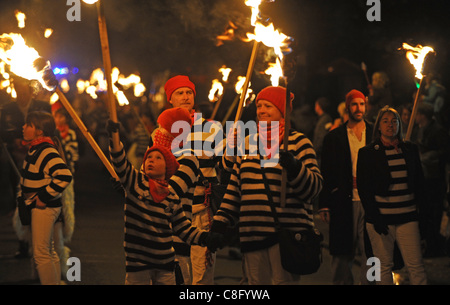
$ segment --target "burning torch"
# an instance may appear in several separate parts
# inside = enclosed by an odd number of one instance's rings
[[[423,47],[420,45],[413,47],[404,42],[402,47],[406,52],[406,56],[410,62],[414,67],[416,71],[415,78],[420,80],[418,88],[416,94],[412,112],[407,131],[405,138],[405,140],[409,141],[411,136],[417,110],[418,99],[422,83],[424,76],[422,73],[423,71],[423,67],[426,56],[430,53],[434,53],[434,49],[428,46]]]

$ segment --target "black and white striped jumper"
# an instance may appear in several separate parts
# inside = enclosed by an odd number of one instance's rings
[[[73,129],[69,129],[67,134],[63,139],[61,136],[61,143],[65,153],[66,159],[66,161],[73,174],[75,170],[75,165],[79,160],[79,154],[78,143],[76,135],[76,133]]]
[[[375,198],[376,204],[380,212],[384,219],[386,224],[399,224],[417,220],[417,211],[414,194],[408,187],[408,180],[406,163],[401,148],[388,147],[383,151],[385,152],[391,180],[387,193],[382,195],[375,194]]]
[[[188,219],[192,220],[193,209],[197,210],[202,207],[205,201],[205,188],[199,176],[199,170],[201,170],[204,177],[211,183],[217,183],[218,180],[216,168],[220,163],[224,149],[224,137],[220,126],[214,121],[205,120],[196,112],[195,121],[187,137],[188,141],[180,151],[173,151],[175,156],[180,164],[180,170],[172,176],[169,181],[169,185],[180,199]],[[177,254],[185,256],[190,256],[190,247],[175,236],[174,239],[174,245]],[[152,138],[149,146],[153,144]]]
[[[288,150],[293,153],[296,159],[301,161],[301,166],[295,178],[287,183],[286,207],[281,207],[280,203],[282,168],[278,163],[272,167],[261,168],[260,153],[256,146],[249,146],[249,143],[257,143],[258,133],[246,137],[246,151],[244,156],[237,156],[233,168],[229,185],[219,210],[214,217],[213,231],[223,232],[226,226],[232,226],[239,225],[239,232],[241,249],[243,253],[269,248],[278,242],[275,232],[274,219],[272,215],[271,205],[275,205],[278,217],[282,227],[294,230],[310,228],[314,225],[312,200],[318,195],[322,187],[322,178],[317,163],[315,152],[310,141],[304,134],[291,130],[289,136]],[[262,176],[263,169],[268,180],[272,197],[275,202],[269,202]]]
[[[126,272],[133,272],[152,269],[174,270],[175,262],[175,252],[173,246],[173,235],[177,235],[185,242],[189,244],[202,244],[207,234],[192,226],[185,214],[180,202],[174,194],[168,196],[172,200],[165,200],[159,203],[153,201],[149,191],[148,181],[141,170],[136,170],[126,158],[125,152],[121,143],[121,150],[117,152],[110,151],[112,162],[122,184],[126,191],[126,197],[124,210],[125,214],[125,227],[124,246],[126,257]]]
[[[25,158],[21,172],[20,187],[18,195],[27,198],[31,195],[37,194],[40,200],[49,207],[61,207],[61,197],[62,193],[72,180],[72,174],[68,167],[61,157],[57,149],[51,144],[47,142],[43,142],[30,148]],[[27,204],[33,201],[26,201]]]

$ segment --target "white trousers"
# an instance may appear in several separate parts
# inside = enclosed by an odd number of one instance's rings
[[[387,285],[393,285],[392,269],[394,264],[393,260],[394,246],[394,242],[397,241],[397,243],[408,271],[411,285],[427,285],[427,278],[422,258],[420,242],[420,237],[418,221],[397,225],[388,225],[388,235],[378,234],[375,230],[373,224],[367,223],[366,225],[373,251],[374,256],[380,260],[380,269],[381,280],[376,284]]]
[[[279,243],[269,248],[252,252],[244,253],[244,268],[248,281],[248,285],[294,285],[299,283],[300,276],[292,274],[289,272],[283,269],[281,262],[280,250],[279,249]]]
[[[61,208],[50,208],[46,207],[45,209],[36,208],[32,209],[31,230],[33,255],[33,260],[37,270],[41,284],[44,285],[59,285],[61,280],[61,275],[59,258],[54,248],[53,239],[53,235],[54,225],[61,211]]]

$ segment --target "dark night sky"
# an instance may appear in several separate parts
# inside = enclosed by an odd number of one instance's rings
[[[361,62],[365,62],[368,68],[369,75],[378,70],[384,70],[389,74],[396,98],[402,101],[414,92],[414,71],[402,52],[398,50],[402,43],[429,45],[436,49],[433,64],[442,75],[445,86],[449,87],[449,64],[447,60],[449,19],[447,7],[444,0],[381,0],[381,22],[369,22],[366,17],[367,9],[366,0],[278,0],[261,6],[261,10],[283,33],[294,38],[292,56],[297,59],[297,74],[292,84],[299,103],[310,103],[323,94],[338,102],[343,99],[343,94],[353,88],[366,90],[364,75],[361,70]],[[186,73],[195,81],[200,93],[196,99],[206,100],[212,79],[220,77],[218,69],[224,64],[233,69],[231,79],[245,74],[253,45],[236,39],[217,47],[215,37],[223,32],[230,20],[237,26],[237,33],[243,35],[254,30],[249,23],[250,10],[242,0],[103,0],[108,27],[112,64],[117,67],[126,75],[138,71],[148,89],[154,78],[167,70],[172,74]],[[66,17],[67,9],[66,0],[7,0],[0,3],[0,29],[2,33],[21,32],[30,45],[37,49],[41,55],[50,59],[53,66],[61,64],[78,67],[87,77],[93,69],[102,66],[96,8],[81,2],[81,21],[69,22]],[[14,13],[15,8],[27,14],[26,29],[18,29]],[[259,91],[270,82],[255,70],[254,77],[254,90]],[[49,40],[41,36],[45,27],[52,27],[55,31]],[[262,52],[257,59],[256,70],[263,69],[264,62]],[[332,65],[333,72],[328,71]]]

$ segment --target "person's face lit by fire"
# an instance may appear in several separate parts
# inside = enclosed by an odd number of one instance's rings
[[[360,98],[354,98],[350,103],[348,109],[349,119],[355,122],[359,122],[363,120],[366,110],[366,103],[364,99]]]
[[[279,121],[283,119],[283,115],[282,114],[274,104],[266,100],[260,99],[257,103],[256,107],[257,117],[259,122],[263,121],[270,122]]]
[[[194,91],[191,89],[187,87],[181,87],[174,91],[171,96],[170,102],[174,108],[179,107],[184,108],[190,111],[193,109],[194,105]]]

